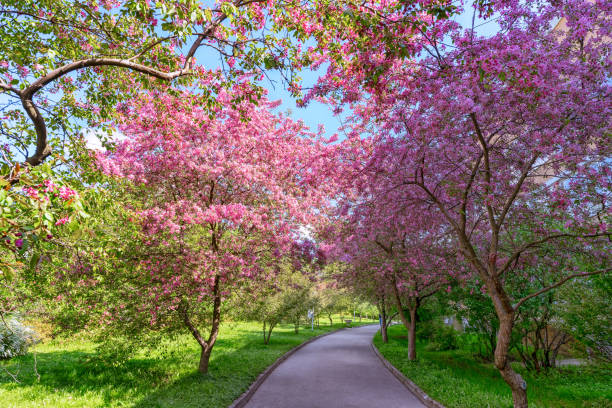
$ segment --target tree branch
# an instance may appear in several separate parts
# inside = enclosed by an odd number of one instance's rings
[[[520,248],[513,253],[508,259],[504,265],[495,276],[499,276],[506,272],[510,267],[518,258],[522,253],[528,249],[532,248],[549,241],[555,239],[567,237],[582,238],[593,238],[606,236],[610,236],[610,233],[592,234],[584,235],[564,233],[560,233],[547,236],[535,241],[525,244]]]
[[[600,274],[606,273],[612,270],[611,268],[604,269],[592,272],[586,272],[573,274],[566,277],[554,284],[546,287],[534,293],[524,297],[517,302],[513,307],[514,311],[518,310],[519,307],[528,300],[535,297],[540,295],[550,290],[560,286],[566,282],[574,278],[590,276]]]
[[[148,51],[155,46],[171,37],[161,39],[146,47],[134,56],[127,59],[96,57],[71,62],[50,72],[37,80],[21,91],[14,88],[3,82],[0,82],[0,88],[15,93],[21,98],[23,106],[34,125],[37,134],[36,149],[35,153],[26,159],[26,162],[33,166],[41,164],[51,152],[47,137],[47,131],[44,119],[33,101],[34,95],[45,86],[61,77],[74,71],[90,67],[107,66],[115,66],[148,75],[161,80],[168,81],[190,74],[193,67],[193,57],[197,50],[205,39],[214,33],[215,30],[228,16],[219,10],[214,10],[219,14],[208,26],[203,32],[198,35],[185,57],[185,63],[182,69],[170,72],[166,72],[132,61]],[[238,0],[233,3],[237,8],[253,3],[259,2],[263,0]]]
[[[185,301],[181,301],[179,305],[178,311],[183,320],[184,323],[187,327],[200,346],[206,347],[206,343],[197,328],[194,326],[189,317],[187,308],[188,308]]]
[[[526,164],[522,170],[521,175],[511,195],[507,200],[497,221],[497,228],[500,229],[504,219],[517,196],[530,170],[537,159],[540,156],[536,153],[530,161]]]
[[[498,227],[494,215],[493,209],[491,205],[488,201],[488,195],[490,195],[491,171],[489,153],[489,149],[476,117],[475,113],[470,113],[470,117],[473,123],[475,131],[482,149],[485,169],[485,180],[487,184],[486,189],[487,197],[485,197],[486,207],[492,231],[492,240],[491,242],[492,246],[490,249],[491,253],[496,253],[497,247]]]
[[[0,80],[0,89],[6,90],[6,91],[14,93],[19,96],[21,96],[21,91],[11,86],[4,82],[5,81]]]
[[[466,229],[467,219],[467,213],[466,215],[467,207],[467,203],[469,192],[478,172],[479,166],[482,159],[482,153],[478,158],[472,169],[468,183],[463,192],[460,217],[461,215],[461,226],[464,231]]]

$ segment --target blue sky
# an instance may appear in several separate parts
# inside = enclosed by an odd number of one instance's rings
[[[325,127],[327,138],[334,133],[338,133],[338,129],[341,125],[342,114],[340,117],[335,116],[328,106],[315,101],[310,102],[308,106],[301,108],[296,106],[295,99],[284,88],[277,74],[271,74],[270,77],[276,81],[275,88],[268,82],[263,84],[268,90],[270,100],[282,99],[282,103],[279,109],[283,111],[291,110],[291,116],[296,120],[300,119],[313,130],[317,130],[320,123]],[[475,24],[477,33],[481,35],[490,35],[499,29],[494,20],[485,21],[476,17]],[[468,5],[465,11],[454,18],[457,21],[464,27],[470,27],[472,23],[472,16],[473,12],[472,8]],[[303,87],[305,88],[314,84],[319,74],[325,73],[323,68],[317,72],[305,71],[300,74],[303,79]],[[343,135],[339,133],[339,139],[343,139]],[[468,0],[466,4],[472,4]]]
[[[275,83],[273,84],[265,80],[263,84],[269,92],[268,97],[271,100],[282,100],[282,105],[277,109],[284,112],[290,111],[293,118],[297,120],[303,120],[306,125],[314,131],[316,131],[319,125],[323,125],[326,131],[327,138],[334,133],[339,133],[340,140],[344,137],[338,130],[341,125],[341,117],[335,116],[328,106],[312,100],[307,107],[297,107],[295,100],[285,88],[283,83],[277,73],[272,72],[268,75]],[[219,55],[206,49],[201,49],[196,55],[198,62],[203,63],[209,67],[215,67],[220,64]],[[480,34],[487,35],[492,33],[498,29],[494,21],[489,21],[484,24],[482,20],[477,19],[475,23],[477,27],[476,31]],[[315,83],[318,76],[324,72],[324,67],[317,72],[305,71],[299,74],[303,79],[303,87],[306,88],[311,86]],[[466,11],[454,18],[465,27],[471,26],[472,14],[472,8],[466,5]],[[0,105],[4,105],[7,101],[7,95],[0,95]],[[93,142],[91,147],[98,147],[100,143]],[[92,139],[95,137],[88,137]]]

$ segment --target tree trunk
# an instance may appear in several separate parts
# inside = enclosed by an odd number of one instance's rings
[[[526,389],[527,385],[523,378],[511,368],[508,358],[508,354],[512,330],[514,323],[514,317],[513,313],[502,313],[496,308],[500,322],[500,325],[497,337],[497,342],[494,357],[495,365],[498,369],[502,377],[512,390],[514,408],[528,408]]]
[[[414,297],[414,306],[409,308],[410,314],[410,322],[407,318],[402,305],[398,288],[394,278],[393,283],[393,289],[395,302],[401,320],[408,331],[408,359],[413,362],[416,358],[416,349],[415,345],[416,341],[416,312],[419,306],[419,299]]]
[[[267,344],[266,334],[267,334],[266,326],[266,322],[264,319],[263,324],[263,334],[264,344]]]
[[[331,315],[332,314],[328,315],[329,320],[330,322],[330,326],[333,326],[333,321]]]
[[[202,345],[202,351],[199,366],[200,373],[205,374],[208,372],[209,360],[219,332],[220,320],[221,297],[220,290],[220,277],[217,275],[214,280],[213,293],[213,309],[212,324],[210,334],[204,345]]]
[[[210,356],[212,351],[212,347],[202,346],[201,350],[201,354],[199,363],[198,370],[201,374],[207,374],[209,365]]]
[[[396,317],[398,313],[397,312],[392,315],[388,316],[387,315],[386,327],[389,327],[391,324],[394,318]]]
[[[381,329],[381,335],[383,343],[388,343],[387,323],[387,319],[386,310],[384,303],[384,299],[381,303],[380,309],[381,315],[380,313]]]
[[[408,331],[408,360],[412,361],[416,360],[416,316],[417,306],[413,307],[415,308],[410,308],[409,313],[410,311],[410,323]]]
[[[382,324],[381,333],[383,343],[388,343],[388,337],[387,326],[385,322],[383,320]]]
[[[275,325],[274,323],[270,323],[267,333],[267,335],[266,337],[266,332],[264,332],[264,344],[267,345],[268,345],[270,340],[271,334]]]

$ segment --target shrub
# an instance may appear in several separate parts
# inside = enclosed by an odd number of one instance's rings
[[[423,340],[427,340],[431,341],[434,338],[436,329],[436,324],[431,320],[425,321],[419,324],[417,322],[417,330],[416,334],[419,339]]]
[[[440,351],[453,350],[458,348],[457,335],[456,331],[452,327],[439,324],[435,325],[432,325],[433,328],[429,343],[427,344],[426,349],[428,351]]]
[[[34,330],[24,325],[14,317],[7,320],[4,319],[0,321],[0,360],[8,360],[18,356],[25,355],[29,347],[38,341],[38,337]]]

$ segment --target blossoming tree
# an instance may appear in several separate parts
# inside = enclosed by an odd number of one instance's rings
[[[531,2],[509,1],[490,5],[501,30],[488,38],[448,21],[439,23],[437,34],[424,38],[422,50],[427,54],[417,65],[398,60],[392,64],[392,73],[381,79],[367,102],[354,104],[357,119],[354,124],[356,132],[376,132],[375,151],[369,163],[371,184],[385,182],[399,199],[389,203],[396,206],[421,205],[432,209],[431,216],[443,221],[453,233],[458,250],[480,280],[493,302],[500,323],[495,353],[495,365],[512,390],[515,407],[527,407],[526,382],[509,366],[508,347],[516,313],[525,302],[572,279],[609,272],[610,170],[610,67],[609,63],[610,3],[597,1],[568,1],[561,4],[540,4],[536,11]],[[554,280],[519,298],[512,298],[505,285],[508,274],[549,273]],[[565,30],[554,30],[560,18]],[[389,201],[383,193],[376,199]],[[452,48],[444,44],[452,40]]]
[[[359,291],[372,292],[383,302],[385,298],[389,299],[397,311],[402,322],[408,331],[408,360],[416,360],[416,331],[417,313],[423,302],[443,289],[449,289],[454,281],[465,278],[465,271],[456,261],[456,255],[453,250],[452,236],[446,231],[443,223],[435,222],[436,218],[418,217],[419,209],[390,205],[400,199],[382,183],[371,184],[358,202],[353,202],[353,208],[340,223],[342,230],[336,237],[334,253],[350,265],[340,279]],[[427,214],[426,210],[421,208],[420,214]]]
[[[313,174],[316,162],[327,160],[324,146],[299,123],[271,111],[278,105],[262,99],[257,105],[246,100],[234,105],[236,97],[250,89],[247,85],[229,92],[221,91],[218,97],[223,106],[212,111],[200,106],[201,99],[193,95],[150,94],[125,106],[119,129],[128,137],[113,152],[99,158],[104,172],[132,180],[132,192],[141,196],[141,208],[137,209],[144,234],[145,258],[141,257],[135,269],[129,299],[133,309],[146,316],[152,328],[188,329],[201,347],[200,371],[206,373],[210,355],[218,335],[222,301],[241,281],[256,279],[261,271],[268,270],[297,237],[297,229],[312,217],[316,208],[326,202]]]
[[[48,2],[4,0],[0,4],[0,37],[4,45],[0,51],[0,105],[3,119],[11,126],[0,127],[0,132],[8,137],[30,165],[39,165],[68,138],[74,137],[85,123],[95,127],[113,115],[116,103],[130,98],[137,92],[168,83],[182,87],[200,75],[223,70],[231,86],[234,77],[246,72],[263,74],[268,70],[279,70],[292,91],[300,93],[298,71],[314,62],[320,64],[330,56],[342,66],[364,67],[356,50],[370,46],[372,42],[390,41],[398,30],[408,34],[410,27],[425,24],[423,14],[452,12],[448,1],[392,1],[314,0],[306,2],[295,0],[219,0],[137,1],[97,0],[85,2],[59,1]],[[215,95],[210,93],[209,103],[216,103]],[[305,47],[313,39],[317,47]],[[207,60],[195,61],[204,54]],[[211,55],[219,59],[215,62],[210,59]]]

